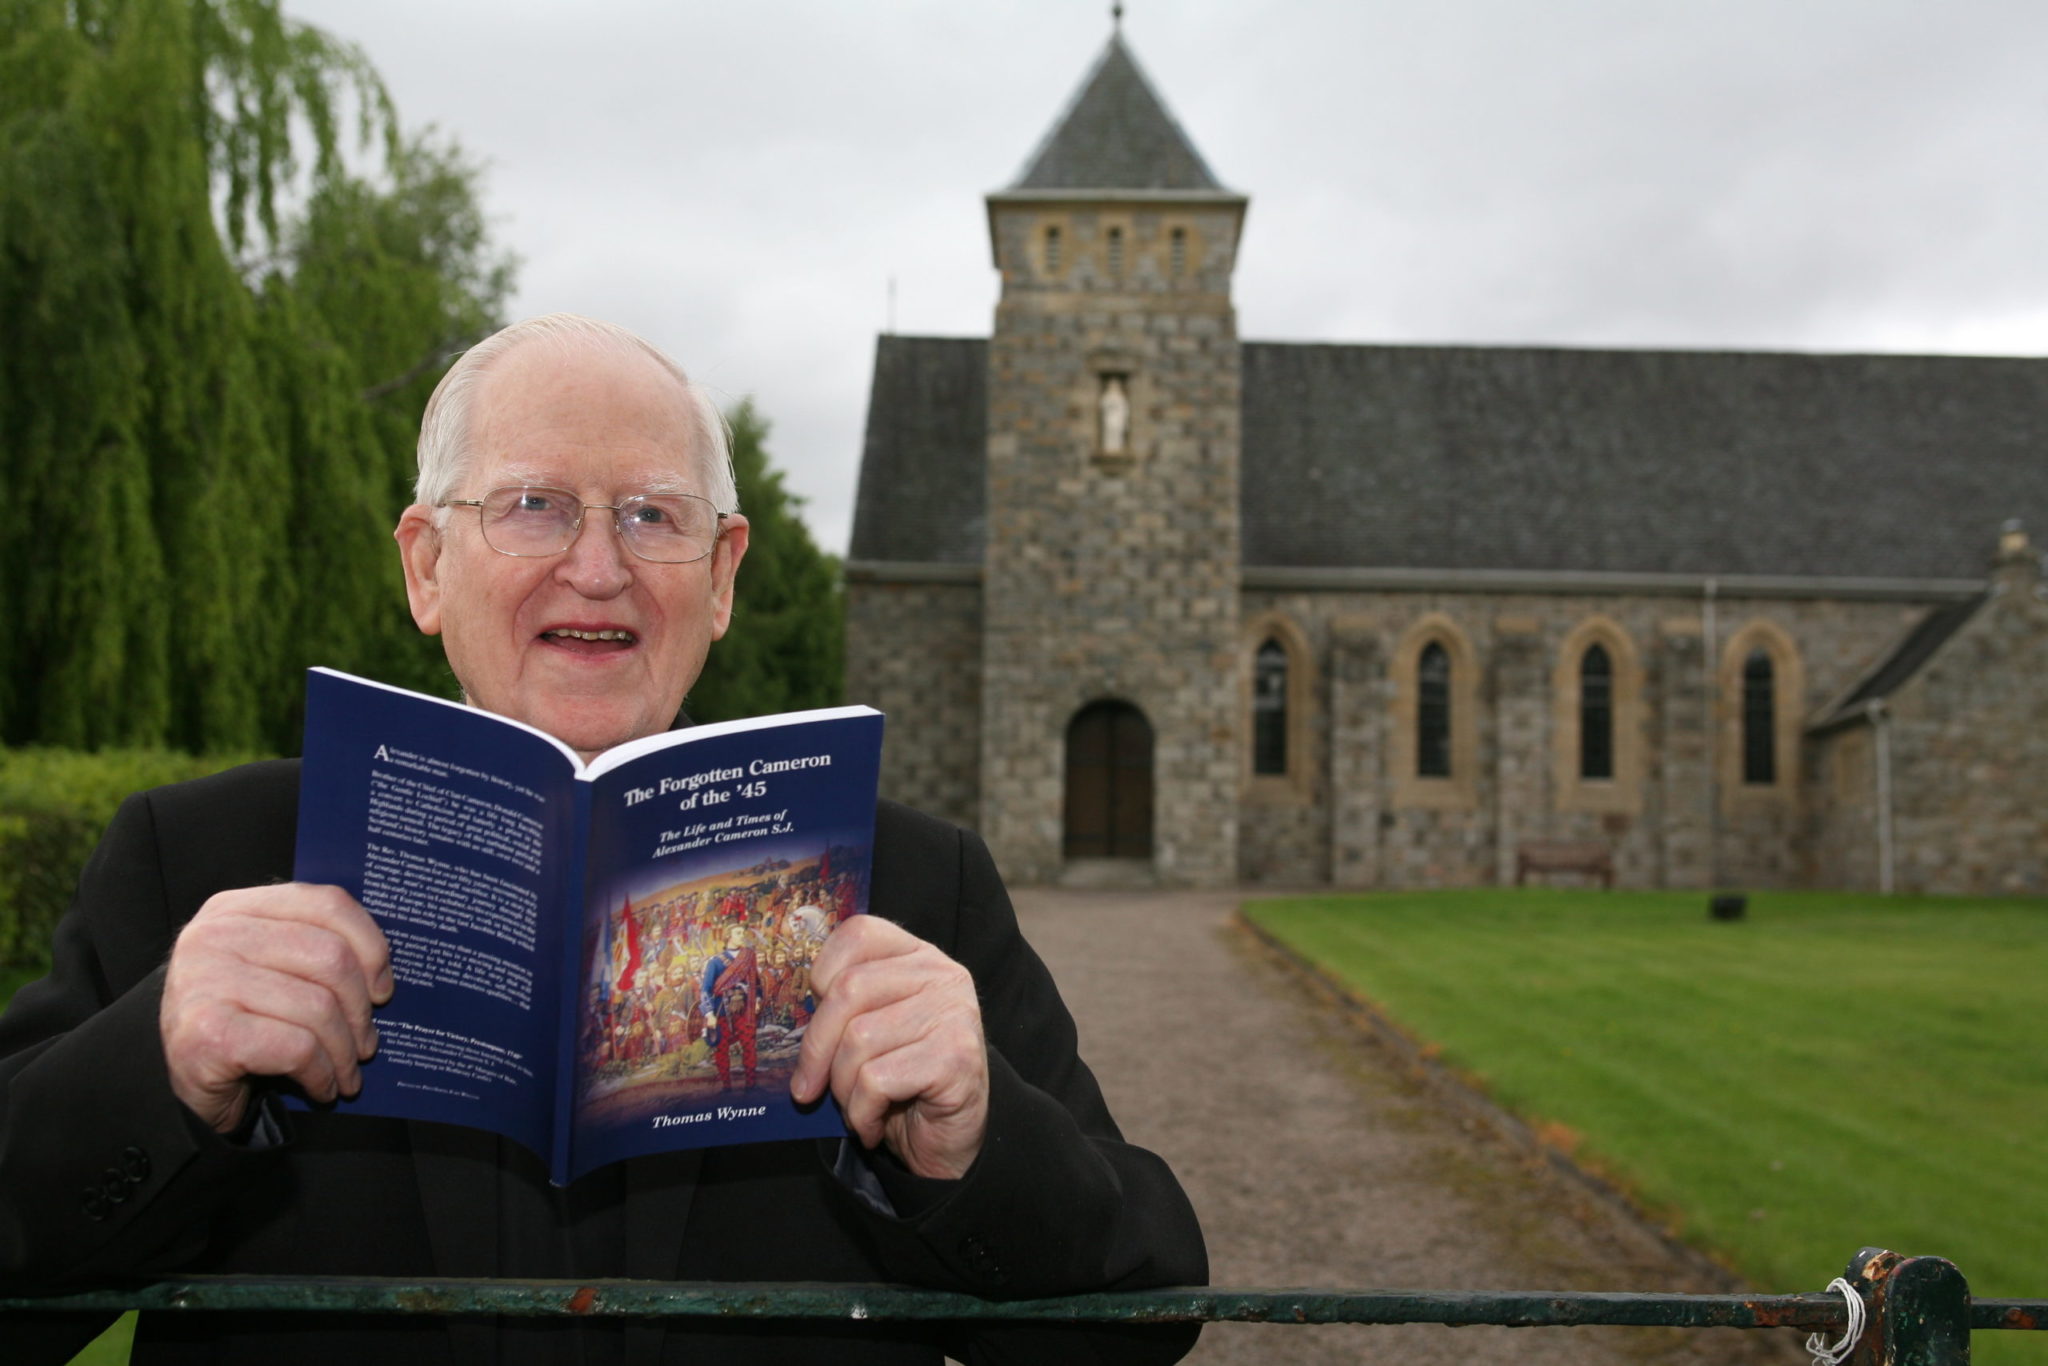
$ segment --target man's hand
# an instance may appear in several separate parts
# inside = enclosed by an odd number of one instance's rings
[[[224,892],[211,897],[177,937],[169,960],[159,1022],[172,1090],[182,1102],[217,1132],[230,1133],[241,1124],[250,1098],[250,1077],[288,1077],[318,1102],[354,1094],[360,1087],[359,1062],[373,1056],[377,1042],[371,1006],[388,1001],[394,988],[386,937],[357,902],[338,887],[286,884]]]
[[[806,1030],[790,1092],[799,1103],[809,1104],[830,1088],[858,1139],[870,1148],[884,1142],[904,1166],[920,1177],[959,1179],[979,1154],[985,1134],[989,1085],[986,1047],[974,982],[965,968],[892,922],[869,914],[848,918],[832,932],[812,969],[818,1007]]]

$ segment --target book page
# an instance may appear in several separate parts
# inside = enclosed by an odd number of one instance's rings
[[[678,1147],[843,1133],[831,1103],[799,1112],[787,1091],[814,1002],[809,965],[835,925],[867,908],[881,716],[863,708],[778,718],[791,724],[712,731],[690,742],[641,753],[593,783],[573,1052],[577,1063],[572,1174],[624,1157]]]
[[[310,683],[296,876],[349,890],[375,919],[390,945],[397,991],[377,1014],[380,1052],[363,1068],[363,1092],[340,1107],[361,1113],[443,1121],[497,1130],[546,1156],[553,1132],[560,913],[574,805],[570,766],[554,748],[488,714],[317,670]]]

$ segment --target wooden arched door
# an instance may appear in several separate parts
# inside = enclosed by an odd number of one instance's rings
[[[1064,856],[1069,859],[1119,858],[1148,859],[1152,856],[1153,731],[1142,712],[1127,702],[1108,700],[1088,704],[1075,715],[1067,728],[1064,830]]]

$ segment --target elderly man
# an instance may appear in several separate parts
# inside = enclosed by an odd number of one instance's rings
[[[556,1189],[526,1152],[480,1131],[278,1106],[280,1086],[329,1102],[353,1093],[376,1046],[375,1008],[397,990],[377,925],[338,888],[290,884],[298,765],[283,760],[131,797],[90,862],[58,936],[51,977],[21,991],[0,1028],[0,1275],[51,1284],[180,1270],[419,1276],[901,1281],[1001,1298],[1202,1280],[1207,1270],[1193,1213],[1163,1162],[1120,1141],[1046,971],[1022,940],[990,859],[974,837],[886,802],[877,811],[871,914],[835,929],[815,965],[817,1004],[790,1087],[800,1102],[836,1096],[852,1135],[837,1142],[763,1144],[631,1160]],[[672,725],[712,643],[725,632],[747,539],[717,413],[668,358],[622,329],[560,314],[511,327],[469,351],[440,384],[422,426],[418,496],[396,528],[413,619],[439,637],[469,703],[540,726],[587,756]],[[264,1315],[143,1318],[135,1362],[888,1362],[1172,1359],[1191,1333],[783,1324],[625,1324]],[[563,507],[556,536],[508,540],[497,514]]]

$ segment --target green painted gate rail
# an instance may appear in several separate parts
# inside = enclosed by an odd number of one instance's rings
[[[1837,1340],[1849,1325],[1850,1307],[1839,1291],[1782,1295],[1384,1290],[1177,1288],[1006,1302],[886,1285],[786,1283],[599,1281],[194,1276],[146,1284],[43,1297],[0,1297],[0,1312],[145,1310],[155,1312],[285,1311],[539,1316],[1142,1323],[1203,1322],[1491,1325],[1512,1327],[1647,1326],[1805,1329]],[[1973,1330],[2048,1330],[2048,1300],[1972,1300],[1962,1274],[1946,1260],[1865,1248],[1850,1264],[1847,1278],[1864,1304],[1866,1324],[1850,1362],[1858,1366],[1957,1366],[1968,1361]]]

